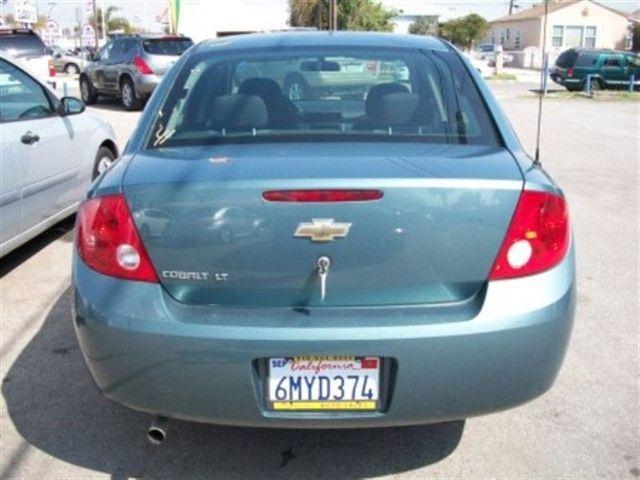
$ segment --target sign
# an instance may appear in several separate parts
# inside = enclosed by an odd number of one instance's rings
[[[53,20],[48,20],[44,30],[43,30],[41,35],[43,40],[46,45],[51,46],[57,43],[62,37],[62,30],[58,24],[58,23]]]
[[[82,33],[81,37],[83,46],[87,46],[98,47],[95,43],[95,31],[92,25],[88,24],[84,24],[82,28]]]
[[[15,20],[20,23],[24,23],[33,24],[37,23],[37,17],[36,10],[34,6],[27,2],[19,2],[15,4]]]

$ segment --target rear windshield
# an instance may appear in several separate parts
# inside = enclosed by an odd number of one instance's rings
[[[47,49],[45,45],[37,35],[27,34],[12,34],[10,35],[0,35],[0,51],[6,52],[10,55],[15,57],[47,55]]]
[[[556,61],[556,66],[563,68],[571,68],[578,57],[578,52],[574,50],[567,50],[559,55]]]
[[[388,141],[410,141],[496,145],[499,141],[494,125],[471,77],[456,53],[449,51],[424,51],[404,49],[371,49],[348,47],[325,48],[253,49],[249,51],[203,52],[192,55],[185,63],[160,107],[148,141],[148,148],[233,142],[316,141],[321,137],[342,140],[382,139]]]
[[[162,55],[173,56],[180,55],[194,44],[190,38],[163,38],[161,39],[150,39],[142,41],[142,47],[145,52],[155,55]]]

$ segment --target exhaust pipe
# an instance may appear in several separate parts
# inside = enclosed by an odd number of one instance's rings
[[[147,431],[147,438],[149,442],[153,445],[158,446],[162,444],[165,440],[169,424],[169,418],[160,416],[155,417]]]

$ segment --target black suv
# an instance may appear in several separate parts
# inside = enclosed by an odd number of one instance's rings
[[[82,98],[87,105],[95,103],[99,95],[118,97],[127,110],[139,110],[160,82],[162,77],[181,54],[193,45],[193,40],[183,36],[144,36],[132,35],[114,38],[106,44],[83,70],[80,76],[80,89]]]
[[[561,53],[550,72],[550,76],[553,81],[564,86],[571,91],[581,90],[585,88],[587,75],[591,75],[591,90],[597,90],[608,88],[627,88],[633,75],[636,89],[640,84],[640,57],[635,53],[623,51],[602,50],[570,49]]]

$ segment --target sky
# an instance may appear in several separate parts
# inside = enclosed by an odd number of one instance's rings
[[[461,16],[470,13],[477,13],[490,20],[507,14],[509,0],[460,0],[456,1],[434,0],[381,0],[386,5],[404,9],[407,13],[426,4],[439,11],[447,11],[450,16]],[[120,8],[124,16],[131,20],[135,18],[139,23],[148,27],[154,26],[156,17],[163,11],[167,4],[167,0],[96,0],[99,6],[105,6],[114,5]],[[37,5],[39,13],[44,14],[51,8],[51,17],[64,27],[75,23],[77,9],[83,16],[90,12],[91,0],[27,0]],[[640,0],[600,0],[600,3],[625,11],[632,11],[640,9]],[[2,10],[12,11],[14,4],[26,0],[1,0]],[[287,0],[256,0],[256,2],[273,4],[274,8],[281,8]],[[208,0],[219,4],[223,12],[225,5],[235,0]],[[521,0],[515,2],[525,8],[537,2]],[[189,0],[182,0],[184,8],[188,8]]]

